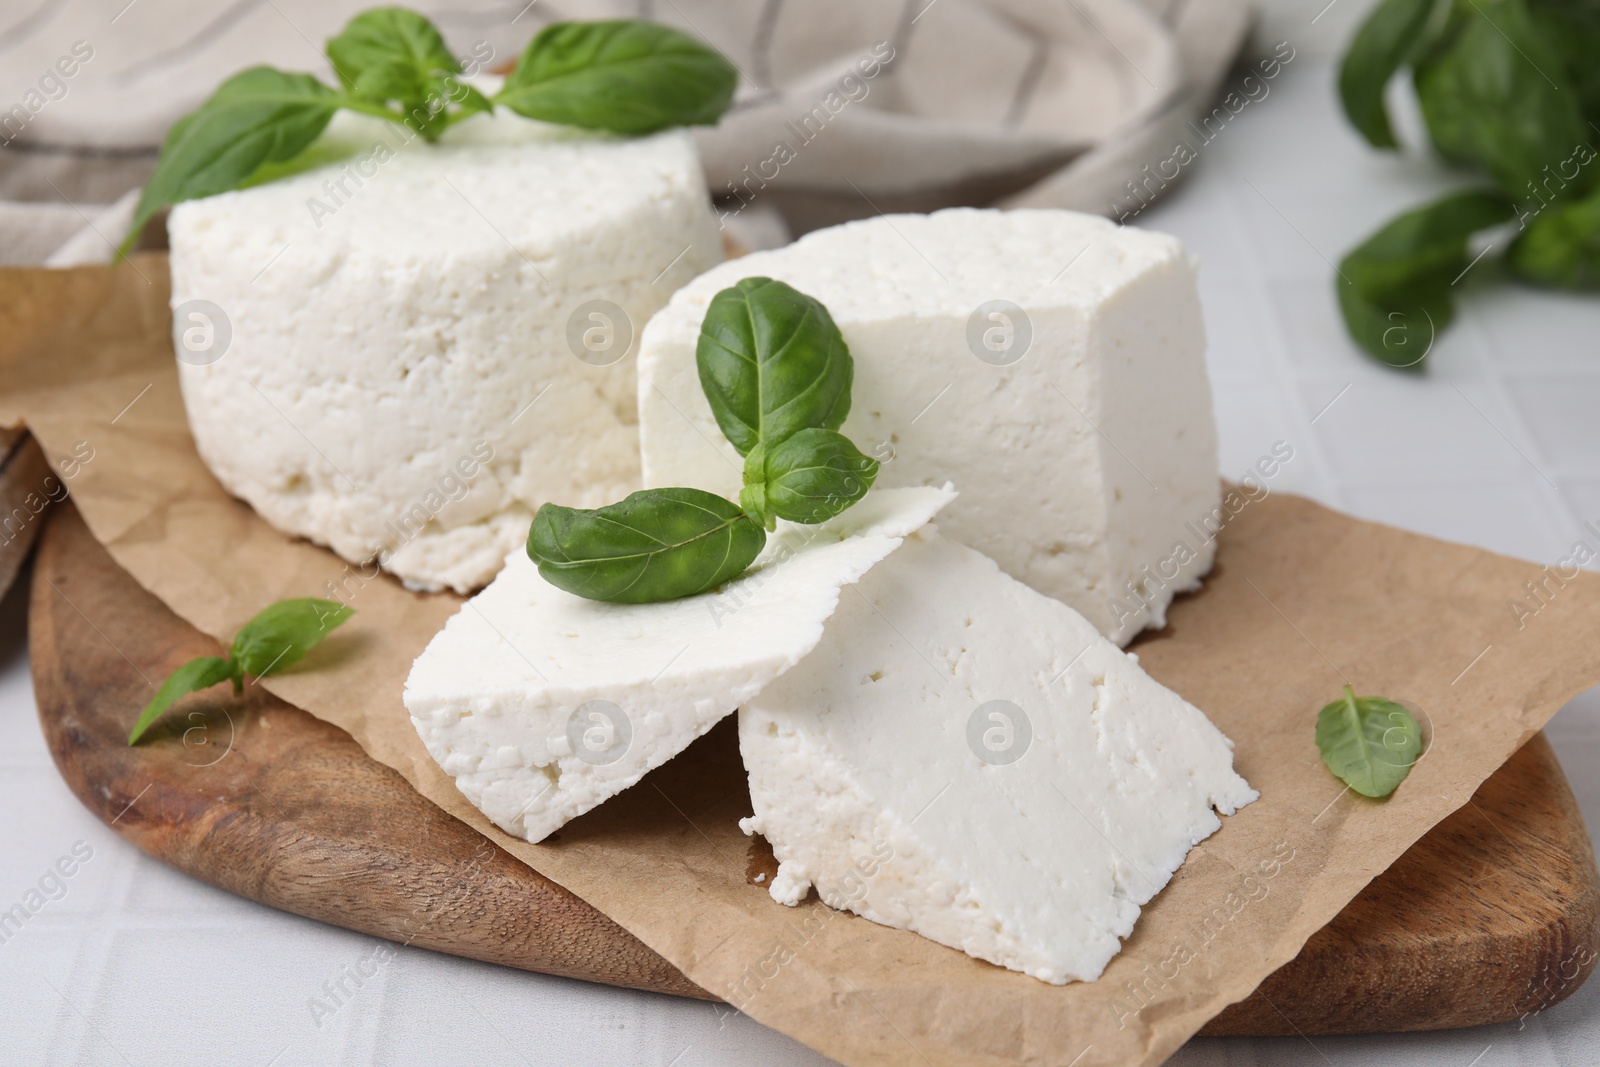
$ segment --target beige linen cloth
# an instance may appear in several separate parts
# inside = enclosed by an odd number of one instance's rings
[[[1208,110],[1249,29],[1242,0],[512,0],[420,9],[437,23],[458,55],[492,70],[511,62],[543,23],[571,18],[644,17],[708,39],[734,62],[743,76],[735,106],[718,127],[699,133],[708,182],[731,229],[752,247],[782,243],[789,234],[879,212],[922,211],[952,204],[1025,203],[1107,213],[1124,182],[1165,153],[1188,118]],[[322,43],[372,0],[5,0],[0,5],[0,263],[68,265],[106,260],[127,224],[134,192],[148,175],[165,129],[238,69],[260,63],[327,74]]]

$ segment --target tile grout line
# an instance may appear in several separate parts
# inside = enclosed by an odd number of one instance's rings
[[[1535,488],[1548,503],[1553,499],[1558,514],[1566,517],[1574,531],[1581,530],[1586,522],[1577,505],[1559,484],[1567,479],[1557,479],[1559,485],[1553,486],[1546,482],[1543,471],[1553,469],[1550,459],[1538,445],[1518,404],[1507,387],[1507,379],[1499,360],[1493,358],[1496,347],[1477,310],[1469,301],[1462,301],[1458,324],[1471,327],[1473,357],[1481,374],[1509,418],[1510,425],[1523,446],[1542,461],[1536,469]],[[1524,472],[1515,482],[1519,485],[1529,484]]]
[[[1281,312],[1258,265],[1265,261],[1265,254],[1241,206],[1237,185],[1229,182],[1223,195],[1230,214],[1240,223],[1235,232],[1251,255],[1247,257],[1250,267],[1247,283],[1254,294],[1258,305],[1268,309],[1275,344],[1268,358],[1273,374],[1273,390],[1299,418],[1294,430],[1304,433],[1304,443],[1314,467],[1321,498],[1331,506],[1344,511],[1349,510],[1343,483],[1320,436],[1312,424],[1312,415],[1302,393],[1303,378],[1293,358],[1289,332],[1285,327]],[[1289,441],[1298,451],[1302,442]],[[1226,166],[1227,173],[1232,177],[1232,167]]]

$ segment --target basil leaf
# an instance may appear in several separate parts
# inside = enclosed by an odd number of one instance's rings
[[[746,465],[746,492],[741,494],[741,504],[772,529],[772,516],[803,524],[820,523],[839,514],[860,500],[868,492],[879,470],[878,462],[860,452],[847,437],[833,430],[814,428],[800,431],[770,449],[760,446],[751,452]]]
[[[1590,0],[1528,0],[1529,14],[1545,41],[1561,58],[1568,77],[1579,93],[1580,108],[1589,120],[1600,122],[1600,63],[1595,60],[1600,54],[1600,5]]]
[[[221,657],[201,657],[189,661],[169,675],[154,697],[144,708],[128,737],[128,745],[134,745],[167,708],[184,695],[202,690],[231,679],[238,687],[239,679],[233,664]]]
[[[1449,195],[1433,204],[1401,214],[1344,257],[1334,284],[1348,332],[1371,356],[1399,368],[1419,366],[1437,331],[1442,330],[1454,317],[1453,284],[1469,264],[1468,241],[1473,234],[1510,220],[1514,211],[1511,201],[1498,193],[1476,190]]]
[[[552,504],[541,505],[530,528],[527,550],[547,582],[582,598],[622,603],[658,602],[705,592],[742,573],[765,545],[766,533],[734,504],[714,494],[697,489],[669,488],[637,491],[619,503],[592,510],[573,509]]]
[[[1336,281],[1339,306],[1349,334],[1369,355],[1395,368],[1420,370],[1438,333],[1453,321],[1456,308],[1448,290],[1439,287],[1417,288],[1373,298],[1355,286]]]
[[[1351,264],[1363,277],[1382,287],[1398,287],[1442,277],[1447,284],[1466,266],[1466,241],[1474,234],[1509,221],[1515,213],[1510,198],[1490,190],[1475,189],[1450,194],[1429,205],[1403,213],[1386,224],[1346,257],[1345,263]]]
[[[1577,92],[1566,77],[1564,64],[1536,29],[1523,0],[1455,0],[1439,38],[1419,55],[1414,67],[1416,93],[1434,146],[1448,159],[1481,165],[1507,193],[1525,198],[1544,178],[1543,170],[1569,157],[1590,133],[1579,108]],[[1595,167],[1578,171],[1569,195],[1582,194],[1597,178]]]
[[[288,160],[306,148],[320,135],[339,106],[339,96],[308,74],[291,74],[260,65],[241,72],[226,80],[199,108],[173,125],[163,142],[156,168],[141,194],[130,230],[118,252],[124,256],[132,247],[145,224],[162,209],[178,202],[236,189],[264,164]]]
[[[1576,203],[1550,206],[1540,210],[1508,250],[1507,262],[1514,273],[1527,280],[1546,286],[1576,289],[1600,289],[1600,190]]]
[[[1436,5],[1436,0],[1384,0],[1369,15],[1357,32],[1342,62],[1339,73],[1339,93],[1347,117],[1369,143],[1378,148],[1397,148],[1384,103],[1384,92],[1392,77],[1415,51]]]
[[[302,659],[308,651],[353,614],[351,609],[335,601],[317,598],[301,598],[279,601],[258,614],[237,633],[229,654],[243,673],[258,677],[278,673]]]
[[[530,43],[494,101],[535,120],[641,135],[676,125],[715,125],[731,103],[739,73],[719,52],[674,29],[640,20],[555,23],[545,28]]]
[[[720,428],[741,456],[763,442],[772,447],[800,430],[811,428],[839,429],[849,412],[854,363],[833,318],[819,301],[775,280],[751,276],[716,294],[707,309],[695,355],[701,385]]]
[[[345,89],[358,98],[384,106],[394,103],[400,107],[395,121],[403,121],[432,141],[456,118],[493,108],[485,96],[457,80],[461,67],[435,26],[422,15],[396,6],[368,10],[355,16],[338,35],[327,42],[326,51]],[[459,112],[446,111],[451,102],[459,105]]]
[[[1389,796],[1410,772],[1422,752],[1421,731],[1414,717],[1401,705],[1379,696],[1356,697],[1352,687],[1347,685],[1342,697],[1323,708],[1319,714],[1315,735],[1323,760],[1330,770],[1354,790],[1368,797],[1379,798]]]

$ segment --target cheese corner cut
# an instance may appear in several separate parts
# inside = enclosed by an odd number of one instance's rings
[[[1007,577],[986,557],[927,529],[868,574],[828,622],[824,638],[804,661],[740,708],[738,730],[755,813],[740,826],[767,837],[781,865],[769,893],[781,903],[796,904],[813,885],[823,901],[1054,984],[1096,979],[1130,933],[1141,909],[1181,866],[1190,848],[1220,828],[1220,819],[1258,796],[1232,766],[1232,744],[1201,711],[1161,685],[1075,611]]]
[[[819,526],[782,525],[749,572],[714,592],[662,603],[634,605],[586,601],[547,584],[525,552],[512,553],[499,577],[451,618],[414,664],[403,695],[406,706],[427,749],[467,799],[506,832],[534,842],[628,787],[680,751],[810,652],[822,636],[824,622],[839,604],[841,587],[856,581],[955,496],[950,489],[877,490],[842,515]]]
[[[641,345],[639,401],[645,485],[689,485],[727,494],[738,490],[738,459],[722,441],[696,376],[695,348],[701,320],[714,293],[751,274],[781,279],[826,304],[856,360],[853,405],[842,431],[875,455],[892,455],[878,478],[886,486],[955,482],[963,497],[939,520],[943,532],[995,559],[1008,573],[1077,609],[1120,645],[1147,627],[1161,627],[1173,595],[1196,587],[1212,565],[1220,492],[1217,445],[1194,264],[1176,238],[1069,211],[955,209],[853,222],[812,233],[790,246],[724,263],[689,283],[649,322]]]

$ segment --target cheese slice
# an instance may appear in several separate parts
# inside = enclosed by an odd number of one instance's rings
[[[289,177],[175,206],[169,220],[175,346],[182,389],[197,450],[221,483],[278,528],[310,538],[358,565],[372,559],[416,588],[468,591],[486,584],[523,538],[540,503],[598,507],[639,488],[635,356],[639,331],[676,287],[723,257],[692,137],[682,130],[624,139],[533,123],[503,111],[462,121],[431,146],[394,125],[342,111]],[[327,594],[346,600],[376,568],[357,566]]]
[[[767,276],[787,282],[827,305],[855,359],[853,403],[842,432],[883,462],[878,485],[957,484],[963,495],[939,520],[946,533],[996,559],[1008,573],[1076,608],[1121,645],[1145,627],[1160,627],[1173,594],[1196,587],[1211,565],[1220,514],[1219,463],[1194,265],[1177,239],[1066,211],[952,209],[931,214],[881,217],[813,232],[792,245],[721,264],[688,284],[648,323],[641,345],[639,395],[644,482],[648,486],[688,485],[726,494],[739,490],[739,460],[718,430],[698,380],[694,348],[712,296],[746,276]]]
[[[741,707],[738,730],[755,814],[740,825],[767,838],[781,864],[770,895],[792,906],[814,885],[823,902],[886,925],[908,929],[977,957],[1055,984],[1097,978],[1133,929],[1141,907],[1166,884],[1192,847],[1219,828],[1220,819],[1258,796],[1232,768],[1232,743],[1196,708],[1156,682],[1078,613],[1004,575],[993,561],[928,529],[913,537],[845,594],[815,651]]]
[[[949,487],[874,491],[842,515],[818,527],[782,524],[750,571],[715,592],[657,604],[621,605],[585,600],[548,585],[524,552],[513,553],[501,574],[452,618],[417,659],[405,686],[404,701],[428,750],[468,799],[505,831],[534,843],[624,789],[677,753],[811,651],[823,634],[823,623],[837,606],[841,587],[857,580],[955,496]]]

